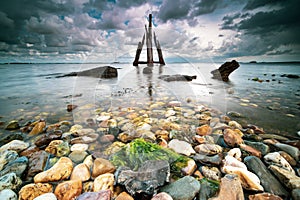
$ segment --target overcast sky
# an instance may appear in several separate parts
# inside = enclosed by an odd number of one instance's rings
[[[106,62],[130,59],[134,56],[137,45],[144,33],[144,26],[147,22],[149,13],[153,14],[154,29],[160,42],[165,57],[181,57],[193,60],[204,60],[211,59],[215,61],[222,61],[234,59],[247,62],[252,60],[263,61],[300,61],[300,7],[299,0],[152,0],[0,0],[0,54],[1,62],[31,61],[42,62],[90,62],[99,61]]]

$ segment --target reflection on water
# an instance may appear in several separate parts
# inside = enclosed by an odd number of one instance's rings
[[[84,64],[80,65],[68,64],[59,65],[55,64],[11,65],[0,66],[1,81],[0,94],[1,121],[7,121],[13,119],[29,119],[41,117],[54,122],[58,120],[71,117],[78,120],[95,115],[95,109],[110,110],[121,108],[139,107],[165,100],[176,100],[185,103],[189,101],[210,106],[218,109],[225,113],[229,111],[238,111],[246,118],[240,119],[263,127],[270,132],[295,135],[300,129],[300,111],[299,107],[300,99],[300,80],[281,77],[282,74],[300,74],[300,66],[296,64],[241,64],[240,68],[233,72],[230,76],[230,82],[226,83],[217,80],[211,79],[210,71],[220,66],[209,63],[174,63],[163,66],[154,65],[150,74],[143,73],[145,66],[134,67],[130,64],[116,64],[118,71],[118,78],[112,79],[98,79],[86,77],[69,77],[57,79],[53,77],[57,74],[62,74],[74,71],[79,71],[105,65],[107,64]],[[175,75],[173,74],[197,75],[197,79],[190,82],[177,81],[173,82],[166,82],[158,77],[162,75]],[[79,106],[72,114],[66,112],[66,104],[75,104]],[[256,77],[263,79],[262,84],[251,80]]]

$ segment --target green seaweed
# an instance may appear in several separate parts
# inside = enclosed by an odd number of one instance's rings
[[[178,177],[182,177],[181,169],[187,166],[187,163],[190,158],[179,154],[170,149],[164,148],[156,144],[148,142],[143,139],[138,138],[127,144],[119,151],[114,154],[110,157],[110,161],[117,167],[126,166],[133,170],[137,170],[145,161],[152,160],[165,160],[169,162],[170,166],[171,173],[172,173]]]

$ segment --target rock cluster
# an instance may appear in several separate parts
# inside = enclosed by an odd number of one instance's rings
[[[237,121],[240,114],[232,112],[225,114],[211,108],[191,102],[187,104],[177,101],[170,100],[153,102],[140,107],[118,108],[107,110],[95,110],[95,117],[84,122],[75,124],[68,121],[61,121],[54,124],[48,124],[46,119],[38,119],[22,125],[17,120],[7,124],[5,131],[10,131],[9,137],[3,137],[0,141],[0,199],[39,200],[48,199],[52,200],[123,199],[181,200],[206,199],[216,200],[221,199],[253,199],[296,199],[300,196],[299,141],[294,141],[282,136],[265,133],[262,128]]]

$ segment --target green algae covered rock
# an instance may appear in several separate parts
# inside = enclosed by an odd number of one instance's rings
[[[147,142],[143,139],[136,139],[122,147],[120,151],[117,152],[110,157],[110,161],[117,167],[124,166],[128,167],[131,169],[136,171],[144,162],[151,160],[163,160],[167,161],[170,165],[171,172],[173,176],[179,177],[183,176],[181,169],[187,166],[189,160],[191,160],[190,158],[176,153],[170,149],[165,148],[151,142]]]

